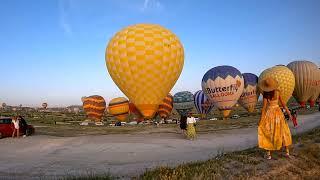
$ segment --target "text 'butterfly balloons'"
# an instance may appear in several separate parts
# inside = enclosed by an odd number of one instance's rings
[[[237,102],[241,95],[243,91],[244,85],[244,81],[242,75],[239,70],[231,66],[217,66],[207,71],[203,77],[202,82],[202,89],[210,100],[210,101],[214,103],[214,106],[218,108],[222,113],[224,118],[228,117],[233,107]]]

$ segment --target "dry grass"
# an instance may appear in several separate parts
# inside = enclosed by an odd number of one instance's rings
[[[276,179],[319,179],[320,175],[320,127],[308,133],[294,137],[294,144],[292,148],[292,157],[289,159],[282,156],[283,152],[277,152],[273,154],[273,160],[267,160],[263,158],[264,152],[258,148],[254,148],[243,151],[226,154],[222,154],[213,159],[204,162],[200,162],[184,164],[174,168],[161,167],[151,171],[148,171],[140,177],[135,179],[157,179],[161,180],[190,179]]]

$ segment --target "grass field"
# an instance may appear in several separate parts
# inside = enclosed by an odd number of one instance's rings
[[[151,171],[148,171],[140,177],[136,177],[135,179],[154,179],[165,180],[188,179],[316,179],[320,177],[320,128],[317,129],[305,134],[294,137],[294,144],[291,149],[291,153],[292,157],[288,159],[282,156],[283,152],[277,152],[273,154],[273,160],[268,160],[264,159],[264,151],[257,148],[254,148],[243,151],[226,154],[222,154],[213,159],[203,162],[190,163],[181,165],[175,168],[161,167]]]

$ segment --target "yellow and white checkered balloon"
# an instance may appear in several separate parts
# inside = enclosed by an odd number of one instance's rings
[[[290,69],[285,66],[278,65],[267,69],[262,72],[259,77],[259,87],[262,80],[263,80],[267,78],[273,78],[278,82],[279,86],[280,95],[284,102],[285,103],[287,103],[290,98],[291,97],[294,90],[295,84],[295,79],[294,75]]]
[[[159,25],[149,24],[136,24],[125,28],[118,32],[109,42],[106,51],[106,63],[109,73],[113,80],[124,94],[129,98],[131,102],[135,104],[145,118],[152,118],[157,110],[159,105],[173,87],[181,73],[184,62],[184,52],[182,44],[177,37],[170,31]]]

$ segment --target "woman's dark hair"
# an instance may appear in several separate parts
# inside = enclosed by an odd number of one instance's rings
[[[263,92],[263,98],[265,98],[270,100],[274,97],[275,91],[271,91],[269,92]]]
[[[181,116],[180,121],[180,128],[182,129],[186,129],[187,127],[187,116]]]

